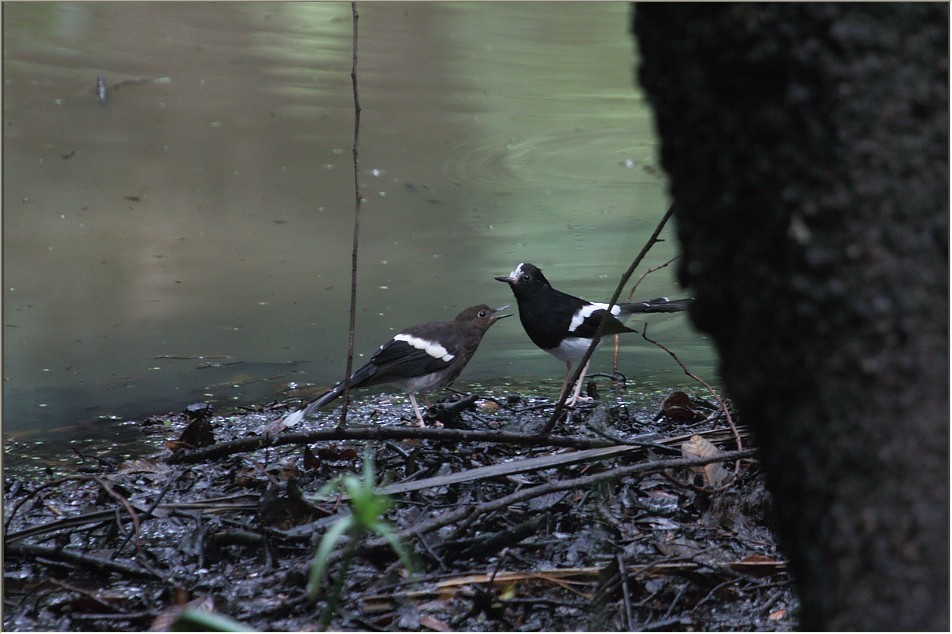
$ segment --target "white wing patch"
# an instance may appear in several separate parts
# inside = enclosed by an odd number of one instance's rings
[[[455,356],[447,351],[445,347],[437,343],[429,341],[407,334],[399,334],[394,337],[394,340],[405,342],[417,349],[422,350],[432,357],[447,362],[451,361]]]
[[[569,326],[569,332],[574,332],[582,325],[585,320],[598,310],[606,310],[609,304],[599,303],[592,303],[584,306],[574,314]],[[617,305],[613,305],[611,313],[616,316],[620,313],[620,309]]]

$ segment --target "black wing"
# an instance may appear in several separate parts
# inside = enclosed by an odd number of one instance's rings
[[[450,366],[459,353],[458,345],[453,345],[455,341],[452,322],[434,322],[406,329],[378,349],[371,358],[368,364],[376,367],[376,371],[361,384],[366,385],[373,385],[397,379],[411,378],[440,371]],[[435,341],[446,341],[446,347],[438,345]]]
[[[570,332],[573,337],[594,338],[598,330],[599,324],[608,311],[596,304],[590,304],[572,316],[575,322],[580,320]],[[602,334],[604,336],[624,333],[633,331],[612,315],[608,314]]]

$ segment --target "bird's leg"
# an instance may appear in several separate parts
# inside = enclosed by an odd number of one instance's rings
[[[566,371],[560,391],[559,396],[560,401],[568,386],[568,382],[571,375],[572,365],[572,361],[566,361]]]
[[[408,395],[411,401],[415,414],[417,418],[417,426],[421,427],[425,427],[425,424],[417,403],[416,399],[413,393],[409,392],[408,391]]]
[[[572,397],[566,400],[565,406],[570,407],[574,406],[579,402],[587,402],[592,400],[592,398],[587,396],[581,396],[580,394],[582,387],[584,384],[584,378],[589,366],[589,362],[587,362],[582,371],[576,384]]]
[[[619,335],[613,335],[613,371],[617,373],[618,371],[619,352],[620,346],[620,340]]]

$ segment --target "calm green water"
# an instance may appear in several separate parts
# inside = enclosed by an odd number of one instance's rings
[[[345,362],[354,186],[351,159],[353,133],[351,5],[343,3],[135,3],[12,3],[4,6],[3,181],[3,425],[8,437],[73,437],[111,430],[116,420],[175,410],[194,400],[245,403],[279,397],[290,385],[327,385],[340,378]],[[634,80],[634,43],[628,32],[630,6],[622,3],[360,3],[359,69],[361,106],[360,171],[363,197],[356,351],[364,358],[397,330],[420,321],[451,318],[468,304],[510,304],[510,291],[492,278],[527,260],[539,265],[556,287],[596,300],[606,299],[668,205],[650,115]],[[514,318],[496,325],[459,381],[557,391],[564,366],[533,346]],[[649,385],[690,385],[669,357],[632,335],[622,349],[621,371]],[[713,353],[684,316],[652,318],[652,332],[702,375],[713,379]],[[671,266],[643,281],[637,296],[678,295]],[[115,88],[105,108],[92,91],[99,72],[109,85],[140,77],[158,81]],[[671,228],[646,265],[660,264],[676,252]],[[608,370],[611,356],[602,350],[593,369]]]

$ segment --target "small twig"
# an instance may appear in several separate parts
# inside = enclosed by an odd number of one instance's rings
[[[647,336],[647,324],[644,324],[642,335],[644,339],[660,348],[670,355],[686,374],[697,382],[704,386],[716,401],[719,407],[724,414],[729,427],[731,430],[736,442],[737,450],[743,450],[743,444],[739,433],[734,423],[728,407],[721,397],[718,394],[708,383],[692,372],[683,364],[674,352],[662,344],[652,339]]]
[[[680,586],[676,593],[674,598],[669,605],[667,610],[661,620],[664,621],[670,618],[673,612],[675,607],[687,589],[688,583],[686,582]]]
[[[682,257],[680,253],[662,264],[650,267],[643,273],[637,279],[630,289],[625,302],[630,302],[639,284],[649,275],[661,269],[665,268]],[[619,335],[614,335],[613,364],[613,368],[617,373],[619,356],[620,340]]]
[[[632,445],[647,448],[652,448],[667,452],[671,452],[680,455],[681,451],[677,448],[648,440],[641,440],[637,438],[633,438],[627,439],[610,433],[602,429],[589,425],[588,429],[597,435],[619,445]],[[649,434],[649,436],[657,436],[657,434]]]
[[[722,589],[732,584],[738,583],[742,578],[738,576],[736,577],[732,577],[716,585],[700,600],[694,606],[690,611],[695,611],[703,604],[714,596],[718,592]]]
[[[347,356],[346,360],[344,389],[342,397],[342,407],[340,420],[338,425],[341,429],[346,426],[346,422],[349,402],[350,383],[349,378],[352,374],[355,339],[358,263],[358,254],[360,219],[362,197],[360,185],[359,170],[359,138],[361,106],[359,101],[357,71],[358,53],[358,20],[357,3],[352,1],[352,28],[353,32],[352,71],[351,75],[353,91],[355,120],[354,127],[354,137],[352,149],[355,193],[355,203],[351,263],[351,281]]]
[[[665,268],[682,257],[680,253],[662,264],[650,267],[643,273],[639,277],[632,286],[627,296],[626,301],[630,302],[638,285],[649,275],[661,269]]]
[[[672,204],[659,222],[646,243],[622,276],[616,289],[608,303],[608,308],[603,315],[591,343],[583,356],[578,362],[572,380],[566,385],[575,385],[579,380],[600,339],[600,335],[604,328],[607,318],[625,286],[633,273],[655,243],[659,242],[659,236],[665,225],[673,214],[675,206]],[[561,395],[554,411],[540,433],[543,437],[549,434],[561,415],[570,390],[566,389]]]
[[[734,423],[728,407],[721,397],[717,393],[708,383],[692,372],[684,365],[674,352],[662,344],[652,339],[647,336],[647,322],[643,326],[642,335],[644,339],[660,348],[670,355],[686,374],[697,382],[704,386],[717,402],[721,410],[724,414],[729,427],[734,437],[738,452],[743,449],[743,443],[740,435]],[[740,466],[740,460],[735,463],[734,472],[730,481],[721,487],[712,490],[713,492],[724,490],[730,483],[738,477]]]
[[[62,548],[32,544],[19,543],[5,544],[5,554],[24,555],[33,558],[40,558],[67,563],[81,567],[106,572],[111,572],[131,577],[152,579],[155,575],[150,572],[107,559],[86,555]]]
[[[114,465],[109,462],[109,461],[98,456],[87,456],[80,451],[79,449],[72,445],[71,444],[71,449],[75,452],[82,462],[80,464],[89,460],[94,460],[98,462],[101,467],[113,467]]]
[[[651,631],[666,628],[673,628],[673,631],[684,630],[684,626],[685,624],[681,616],[676,616],[678,617],[666,618],[646,623],[640,626],[643,631]],[[674,626],[682,626],[680,627],[672,627]]]
[[[43,490],[54,487],[67,482],[74,481],[87,481],[91,480],[91,476],[67,476],[50,481],[43,484],[27,494],[16,504],[13,507],[7,515],[3,530],[5,540],[8,534],[10,525],[20,508],[28,501]]]
[[[122,609],[115,606],[97,596],[91,592],[58,579],[50,578],[49,582],[53,585],[58,587],[62,590],[68,592],[73,592],[86,598],[102,607],[111,611],[121,613]]]
[[[141,519],[146,519],[151,517],[153,513],[170,490],[172,486],[178,479],[178,477],[174,478],[169,478],[162,490],[152,503],[148,508]],[[116,553],[121,552],[130,539],[131,534],[116,548]],[[137,530],[134,534],[135,534],[137,541],[139,535]],[[142,554],[139,549],[137,543],[137,554]]]
[[[70,516],[55,520],[36,526],[28,527],[12,533],[8,531],[4,536],[6,544],[31,537],[49,534],[60,530],[104,522],[115,516],[116,507],[104,510],[87,512],[76,516]],[[218,500],[237,499],[249,496],[240,494],[223,498],[216,498],[194,503],[172,503],[160,504],[158,508],[182,515],[189,511],[199,511],[204,514],[244,511],[253,511],[258,508],[258,504],[222,503]],[[144,514],[145,508],[137,508],[139,514]]]
[[[106,492],[109,495],[119,502],[123,506],[130,517],[133,525],[137,554],[141,553],[141,545],[139,536],[140,530],[140,524],[138,515],[126,498],[118,493],[103,479],[97,476],[92,477]]]
[[[782,597],[784,593],[784,589],[781,589],[772,594],[767,600],[761,608],[762,612],[765,617],[769,615],[774,604]]]
[[[495,567],[490,577],[489,581],[490,585],[494,583],[496,577],[500,570],[502,565],[508,557],[509,552],[509,548],[507,547],[503,549],[503,550]]]
[[[627,582],[627,572],[625,567],[623,558],[621,553],[616,553],[616,560],[621,578],[621,587],[626,619],[626,630],[630,632],[636,631],[633,615],[630,594]]]

